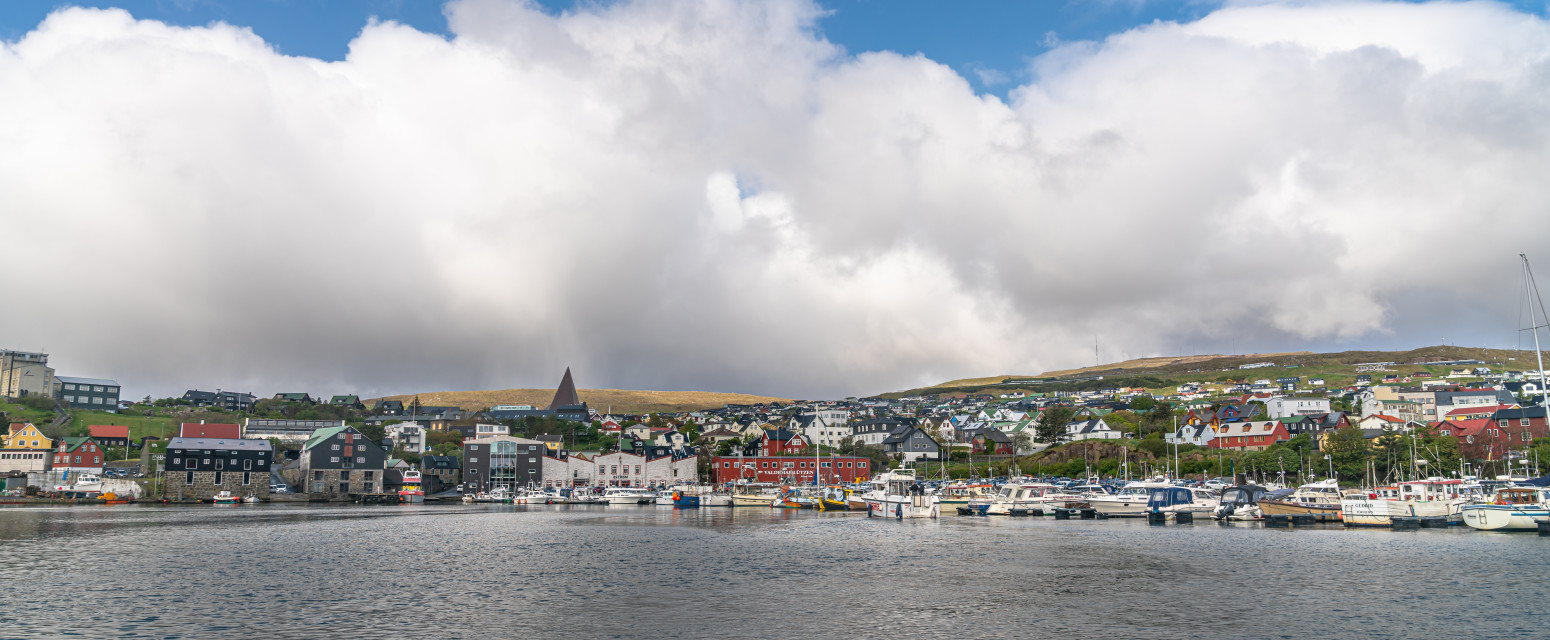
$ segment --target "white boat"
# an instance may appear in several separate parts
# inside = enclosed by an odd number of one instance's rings
[[[1302,485],[1289,495],[1282,498],[1262,500],[1257,503],[1264,515],[1312,515],[1320,521],[1337,521],[1341,519],[1341,492],[1337,481],[1332,478]]]
[[[602,497],[610,505],[633,505],[648,504],[656,498],[655,493],[643,488],[635,487],[611,487],[606,489]]]
[[[216,504],[236,504],[240,503],[240,499],[229,491],[223,490],[215,494],[212,501]]]
[[[862,497],[867,504],[869,517],[906,518],[938,518],[940,513],[939,497],[928,494],[917,480],[913,469],[900,469],[880,474],[872,480],[873,489]]]
[[[1209,516],[1219,507],[1219,501],[1216,495],[1208,489],[1172,486],[1152,488],[1146,509],[1147,513],[1158,513],[1168,517],[1176,517],[1181,513],[1187,513],[1193,516]]]
[[[1448,519],[1451,524],[1462,521],[1462,508],[1468,500],[1460,494],[1461,480],[1449,480],[1438,478],[1429,478],[1424,480],[1402,482],[1395,485],[1376,488],[1363,495],[1346,495],[1341,499],[1342,521],[1347,526],[1392,526],[1392,517],[1440,517]]]
[[[1100,514],[1106,517],[1140,517],[1145,515],[1152,489],[1173,486],[1167,482],[1157,481],[1135,481],[1127,484],[1118,492],[1111,495],[1095,495],[1088,498],[1089,505]]]
[[[1464,524],[1477,530],[1506,531],[1537,530],[1539,522],[1550,521],[1550,488],[1530,487],[1500,487],[1489,502],[1461,506],[1461,516]]]
[[[1219,520],[1254,521],[1263,519],[1263,513],[1258,503],[1268,492],[1265,487],[1253,484],[1226,487],[1219,498],[1219,506],[1212,512],[1212,517]]]
[[[68,484],[56,485],[52,488],[57,491],[83,492],[87,493],[100,492],[102,488],[102,481],[99,475],[88,473],[82,473],[74,476],[73,482]]]
[[[708,493],[699,496],[701,507],[729,507],[734,506],[734,496],[724,493]]]
[[[733,506],[745,506],[770,507],[779,496],[780,489],[777,485],[766,483],[752,483],[736,486],[732,495]]]
[[[1060,493],[1059,488],[1052,484],[1033,482],[1009,482],[1002,485],[999,491],[992,499],[985,511],[985,515],[1011,515],[1015,511],[1030,512],[1034,510],[1053,513],[1053,507],[1047,503],[1046,496],[1053,496]],[[1064,506],[1063,499],[1060,504]]]

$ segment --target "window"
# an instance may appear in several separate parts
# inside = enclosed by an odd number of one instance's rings
[[[475,444],[473,445],[469,445],[469,450],[472,451],[476,451],[479,449],[479,445]]]
[[[220,470],[224,468],[225,459],[220,458],[216,458],[214,462],[215,462],[215,469]]]
[[[340,482],[338,493],[350,493],[350,486],[348,482]]]
[[[70,402],[71,403],[75,402],[75,397],[71,395],[66,395],[64,398],[66,402]]]
[[[478,473],[478,469],[469,469],[468,471],[469,475],[477,475]]]
[[[314,482],[322,482],[324,479],[324,471],[314,471]]]
[[[527,459],[529,463],[533,463],[536,462],[536,458],[531,457]]]
[[[1520,419],[1520,426],[1526,426],[1524,427],[1530,426],[1530,420],[1527,416]]]
[[[243,459],[243,470],[249,470],[252,468],[252,464],[253,460],[251,459]]]
[[[342,445],[336,444],[332,444],[330,449],[336,451],[340,450],[341,446]]]
[[[341,470],[339,477],[342,482],[350,480],[351,472],[348,470]]]
[[[182,464],[180,458],[179,458],[174,457],[172,461],[172,465],[177,465]]]
[[[1502,419],[1504,420],[1499,420],[1499,425],[1497,426],[1503,427],[1507,427],[1508,425],[1508,420]]]
[[[1521,435],[1522,437],[1522,441],[1526,443],[1531,441],[1531,435],[1528,431],[1524,431]]]
[[[330,457],[330,462],[333,463],[338,463],[340,459],[336,456],[332,456],[334,457]]]
[[[74,462],[77,464],[81,463],[81,457],[80,455],[76,455],[75,457],[74,455]]]
[[[470,463],[477,463],[478,459],[477,457],[471,457],[469,460]]]
[[[365,463],[365,459],[362,455],[362,457],[357,457],[355,461],[359,464],[363,464]]]
[[[186,484],[191,486],[194,482],[194,472],[189,470],[186,474]]]
[[[104,391],[103,387],[101,386],[94,386],[92,390],[95,392],[100,393]]]
[[[363,483],[363,488],[364,492],[369,493],[374,492],[374,483],[370,482]]]
[[[242,478],[242,485],[251,485],[251,473],[244,471]]]
[[[214,484],[218,485],[222,484],[223,476],[223,472],[218,471],[214,473]]]
[[[72,384],[65,384],[64,386],[65,390],[69,391],[73,391],[76,389],[76,385]],[[71,399],[68,395],[67,400]]]

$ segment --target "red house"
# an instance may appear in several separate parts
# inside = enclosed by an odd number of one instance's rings
[[[800,455],[808,445],[807,441],[802,435],[784,429],[764,430],[762,435],[744,449],[744,456]]]
[[[235,424],[201,423],[181,423],[179,437],[190,438],[240,439],[240,426]]]
[[[103,451],[91,437],[67,437],[60,440],[53,457],[52,469],[83,473],[101,473],[104,465]]]
[[[864,480],[871,475],[871,462],[869,458],[849,456],[819,458],[784,456],[713,456],[712,461],[714,481],[720,483],[743,481],[785,484],[812,484],[816,472],[821,483],[846,483]]]
[[[1223,449],[1252,450],[1256,451],[1263,450],[1276,443],[1290,441],[1290,436],[1284,424],[1279,420],[1226,423],[1218,427],[1216,436],[1209,443],[1209,447]]]
[[[123,447],[129,445],[129,434],[128,427],[123,425],[88,425],[89,435],[103,447]]]

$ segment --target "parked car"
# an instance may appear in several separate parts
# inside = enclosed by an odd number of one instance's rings
[[[278,494],[291,493],[288,487],[284,485],[270,485],[270,492]]]

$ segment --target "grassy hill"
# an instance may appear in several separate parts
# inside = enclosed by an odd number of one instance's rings
[[[688,391],[663,391],[596,389],[577,390],[580,398],[595,410],[629,414],[684,411],[718,408],[726,404],[747,404],[777,402],[788,403],[789,399],[744,394]],[[388,396],[384,399],[400,400],[407,403],[417,396],[423,405],[455,406],[465,409],[477,410],[499,405],[531,405],[541,408],[547,407],[555,393],[553,389],[508,389],[483,391],[446,391]],[[364,402],[370,406],[375,399]]]
[[[1292,352],[1237,355],[1220,354],[1146,358],[1084,368],[1053,371],[1035,376],[1000,376],[955,380],[928,387],[884,394],[888,397],[928,394],[1002,392],[1012,389],[1040,390],[1068,388],[1074,386],[1121,386],[1144,387],[1156,392],[1187,382],[1225,382],[1297,376],[1324,378],[1329,386],[1343,386],[1355,381],[1355,363],[1396,362],[1388,369],[1401,377],[1424,370],[1438,378],[1447,375],[1451,367],[1424,364],[1429,361],[1464,360],[1483,360],[1495,370],[1534,368],[1534,352],[1446,346],[1430,346],[1407,351],[1350,351],[1333,353]],[[1007,378],[1037,378],[1051,380],[1045,384],[999,384]],[[1269,362],[1276,366],[1251,369],[1238,369],[1240,365]],[[1074,378],[1104,376],[1101,382],[1075,383]]]

